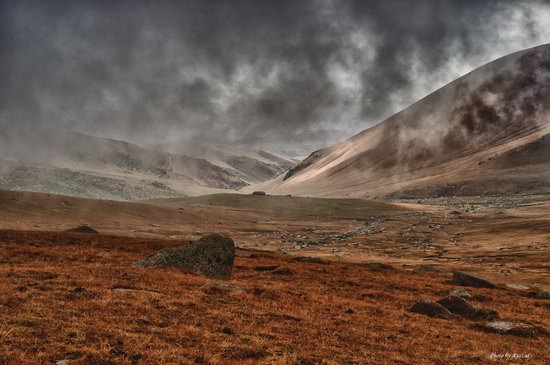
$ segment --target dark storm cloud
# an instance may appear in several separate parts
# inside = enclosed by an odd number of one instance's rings
[[[324,128],[357,131],[404,106],[466,70],[457,67],[456,62],[474,66],[516,49],[544,39],[545,35],[533,13],[536,7],[544,7],[544,1],[459,1],[431,0],[353,1],[349,0],[287,1],[242,0],[150,1],[23,1],[0,2],[0,122],[4,128],[16,125],[62,127],[98,134],[149,142],[177,137],[246,140],[274,135],[290,139],[299,132]]]
[[[402,0],[394,0],[390,2],[369,2],[359,1],[351,3],[353,19],[374,36],[377,47],[373,61],[369,68],[362,72],[363,92],[362,115],[366,117],[377,117],[386,112],[388,101],[395,92],[405,91],[414,86],[415,78],[420,76],[410,71],[412,61],[419,61],[427,72],[436,71],[444,67],[454,59],[466,59],[483,54],[507,39],[501,35],[506,26],[518,26],[527,38],[536,39],[538,30],[533,29],[531,8],[527,5],[538,3],[525,1],[481,1],[477,0],[447,1],[418,0],[414,1]],[[512,10],[520,10],[520,19],[510,20]]]

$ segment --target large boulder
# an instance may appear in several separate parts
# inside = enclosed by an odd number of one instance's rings
[[[472,296],[466,289],[462,288],[458,288],[456,289],[452,289],[454,290],[450,291],[449,296],[453,296],[465,298],[471,298]]]
[[[453,316],[450,311],[440,304],[429,300],[424,300],[416,303],[409,309],[410,312],[422,314],[430,317],[439,318],[449,318]]]
[[[233,240],[229,237],[223,235],[213,234],[202,237],[200,240],[183,246],[163,249],[149,257],[134,263],[135,267],[179,267],[192,272],[198,273],[210,278],[222,279],[226,280],[230,279],[235,255],[235,246]]]
[[[541,327],[536,326],[526,323],[521,322],[501,321],[494,321],[492,322],[488,322],[481,328],[487,331],[493,332],[506,335],[512,335],[526,337],[548,336],[548,332]]]
[[[454,271],[453,276],[452,283],[456,285],[473,287],[482,288],[496,288],[496,286],[490,282],[486,280],[464,272],[460,271]]]
[[[437,303],[441,305],[454,314],[464,318],[471,319],[493,319],[497,317],[496,312],[492,312],[486,311],[470,303],[461,297],[451,295],[447,297],[437,301]]]

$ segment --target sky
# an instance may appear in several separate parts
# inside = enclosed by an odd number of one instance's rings
[[[270,0],[56,1],[0,0],[0,131],[16,127],[35,128],[62,128],[144,144],[183,140],[204,140],[262,147],[275,143],[300,144],[311,140],[323,144],[356,133],[386,118],[473,69],[509,53],[550,42],[550,2],[539,0],[494,1],[408,0]]]

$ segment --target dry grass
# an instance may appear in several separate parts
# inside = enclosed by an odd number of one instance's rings
[[[242,289],[212,285],[203,287],[212,280],[173,269],[142,269],[131,267],[131,263],[163,247],[174,245],[174,241],[59,233],[0,231],[0,311],[0,364],[51,363],[64,359],[76,364],[144,363],[268,364],[470,364],[491,363],[490,353],[531,353],[531,358],[523,363],[542,364],[550,362],[548,338],[526,338],[486,333],[476,329],[476,322],[457,319],[449,320],[433,319],[406,311],[414,302],[423,298],[437,299],[453,288],[446,274],[416,273],[394,269],[375,270],[364,265],[345,263],[308,263],[275,254],[241,250],[235,264],[232,284]],[[550,307],[547,301],[530,298],[525,293],[502,289],[471,289],[482,309],[497,310],[501,318],[530,322],[547,328]],[[272,265],[290,269],[291,275],[276,275],[256,267]],[[115,288],[134,289],[121,291]]]

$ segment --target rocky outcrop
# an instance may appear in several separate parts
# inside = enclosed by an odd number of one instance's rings
[[[192,272],[198,273],[210,278],[230,280],[235,254],[235,246],[233,240],[229,237],[223,235],[213,234],[201,238],[200,240],[183,246],[164,249],[148,257],[133,264],[137,267],[179,267]]]

